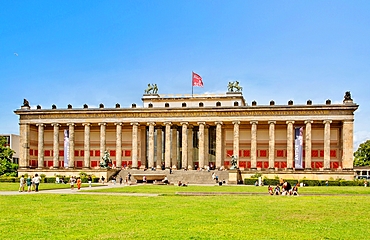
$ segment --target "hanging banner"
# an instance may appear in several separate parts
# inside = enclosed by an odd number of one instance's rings
[[[70,158],[69,153],[69,130],[66,130],[65,128],[64,133],[64,167],[67,168],[69,167],[69,156]]]
[[[296,128],[295,129],[295,169],[303,169],[303,127],[298,127]]]

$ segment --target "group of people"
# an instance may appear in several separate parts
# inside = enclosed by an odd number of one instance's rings
[[[77,189],[80,190],[81,188],[81,186],[82,182],[80,177],[77,177],[77,178],[74,176],[72,176],[69,180],[70,186],[72,191],[73,189],[74,191],[74,185],[77,184]]]
[[[279,184],[278,183],[274,189],[270,184],[268,187],[268,193],[271,195],[294,195],[298,196],[298,183],[296,184],[292,187],[290,183],[285,181],[283,183]]]
[[[20,181],[19,192],[25,192],[25,186],[27,186],[27,192],[29,192],[33,191],[38,192],[39,190],[39,185],[41,181],[41,177],[37,174],[34,175],[36,176],[32,176],[28,175],[29,176],[25,179],[24,175],[21,176]]]

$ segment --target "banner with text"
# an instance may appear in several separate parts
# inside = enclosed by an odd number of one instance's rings
[[[295,130],[295,168],[298,169],[302,169],[303,167],[303,127],[296,127]]]
[[[69,165],[69,130],[64,130],[64,166],[66,169]]]

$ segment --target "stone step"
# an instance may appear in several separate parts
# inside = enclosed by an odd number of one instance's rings
[[[117,178],[117,182],[121,176],[124,180],[129,172],[131,175],[136,174],[142,174],[149,175],[154,174],[156,175],[161,174],[165,174],[170,182],[176,184],[180,181],[183,183],[196,184],[217,184],[217,182],[211,178],[213,173],[218,177],[219,181],[224,181],[227,183],[229,179],[229,175],[228,171],[220,171],[216,170],[212,171],[204,171],[190,170],[186,171],[182,170],[173,170],[170,175],[170,170],[154,170],[156,171],[149,170],[143,171],[145,170],[137,170],[131,169],[127,170],[122,170],[118,173]],[[136,180],[131,176],[131,182],[136,182]]]

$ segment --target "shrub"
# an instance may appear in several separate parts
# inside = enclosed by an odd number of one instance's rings
[[[1,177],[0,178],[0,182],[16,182],[17,179],[19,182],[19,178],[15,177],[3,176]]]
[[[255,185],[255,182],[258,181],[258,178],[245,178],[244,181],[244,185]]]

